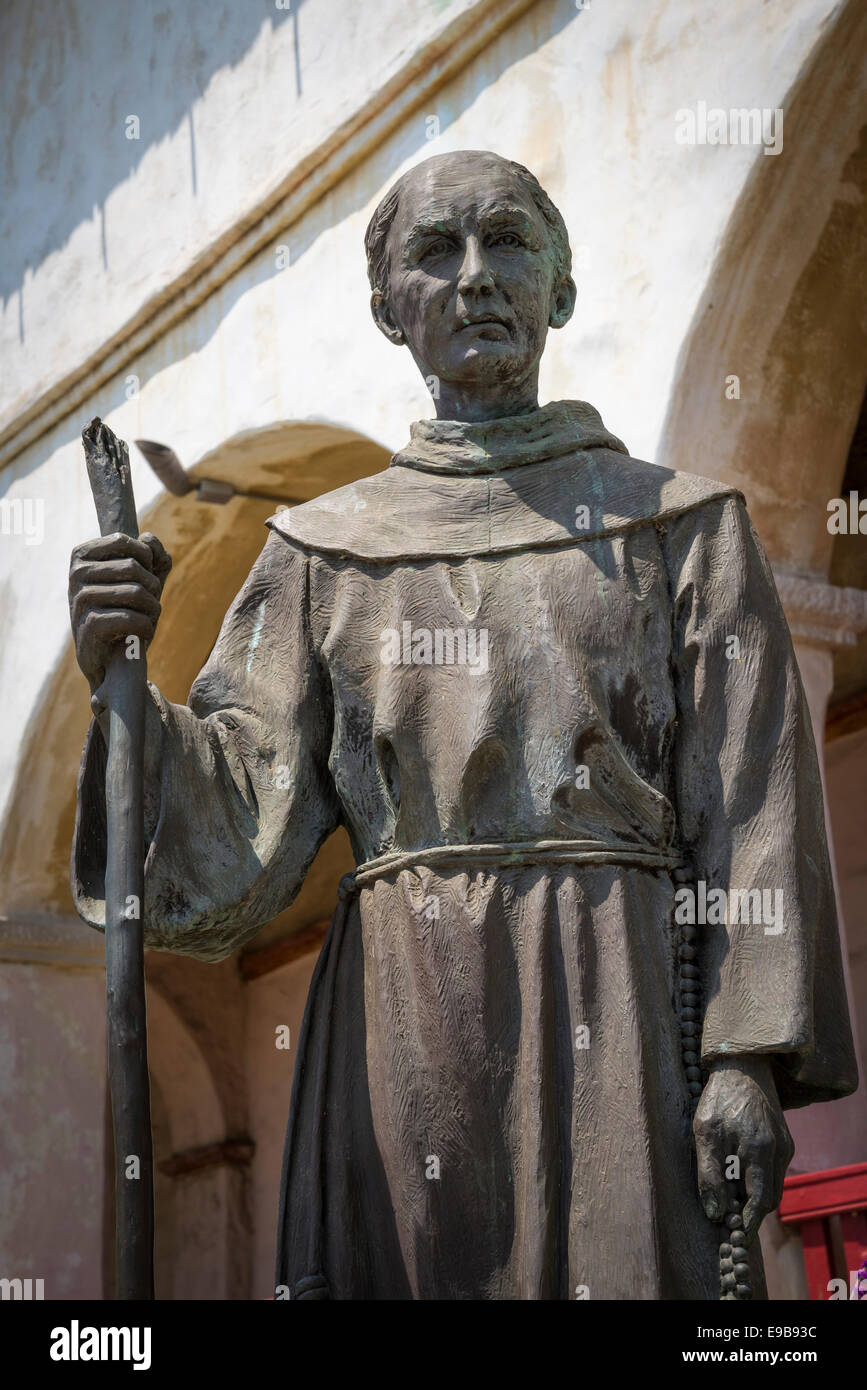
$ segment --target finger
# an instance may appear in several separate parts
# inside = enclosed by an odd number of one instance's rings
[[[172,558],[157,536],[149,532],[141,533],[140,539],[148,545],[152,555],[152,569],[154,574],[163,582],[171,570],[172,566]]]
[[[137,560],[150,572],[153,567],[153,557],[149,546],[140,538],[136,539],[121,533],[112,534],[84,542],[74,547],[72,553],[72,565],[84,561],[132,557]]]
[[[747,1164],[744,1177],[747,1197],[743,1212],[743,1227],[748,1243],[752,1242],[764,1217],[772,1208],[772,1188],[767,1175],[773,1163],[764,1159],[760,1162],[751,1162]]]
[[[782,1200],[787,1169],[794,1155],[794,1143],[785,1123],[783,1123],[784,1135],[779,1138],[776,1145],[772,1187],[771,1210],[777,1210]]]
[[[717,1223],[722,1220],[726,1210],[727,1194],[726,1185],[718,1155],[715,1146],[697,1136],[698,1178],[699,1195],[706,1214],[710,1221]]]
[[[70,585],[76,590],[87,585],[124,584],[136,584],[146,589],[158,599],[161,592],[161,584],[159,578],[134,559],[130,557],[125,559],[111,559],[95,561],[83,561],[75,565],[70,572]]]
[[[153,622],[161,614],[161,605],[156,597],[146,589],[134,584],[84,586],[78,590],[73,599],[72,612],[73,622],[80,623],[90,611],[107,609],[132,610],[148,615]]]
[[[154,623],[152,618],[145,614],[129,609],[110,608],[102,610],[95,609],[88,612],[82,626],[82,635],[87,642],[106,643],[114,641],[121,641],[130,636],[136,636],[147,643],[153,638]]]

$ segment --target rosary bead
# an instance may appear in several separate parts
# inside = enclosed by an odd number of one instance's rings
[[[689,1049],[683,1051],[683,1061],[685,1066],[689,1067],[694,1066],[698,1066],[700,1062],[700,1055],[692,1049],[693,1045],[693,1040],[689,1039]]]
[[[700,1082],[701,1078],[701,1069],[695,1066],[690,1066],[686,1068],[686,1077],[689,1082]]]
[[[751,1300],[752,1295],[752,1290],[750,1286],[745,1284],[738,1284],[736,1287],[737,1298],[743,1301]]]
[[[743,1282],[749,1279],[750,1273],[750,1269],[748,1264],[743,1262],[733,1263],[733,1270],[739,1282]]]
[[[720,1283],[723,1290],[735,1290],[737,1286],[737,1282],[734,1275],[729,1273],[722,1275]]]
[[[695,959],[696,953],[696,949],[693,945],[687,944],[682,944],[679,948],[679,953],[680,959],[689,962]]]
[[[690,1095],[697,1097],[701,1095],[703,1088],[701,1081],[688,1081],[688,1088]]]
[[[697,1020],[697,1011],[689,1007],[681,1009],[681,1016],[684,1021],[691,1021],[693,1022]]]
[[[735,1268],[731,1259],[727,1258],[720,1258],[720,1274],[729,1274],[735,1272]]]
[[[684,1020],[681,1025],[681,1032],[682,1036],[690,1038],[695,1036],[698,1032],[698,1025],[692,1021]]]
[[[727,1242],[722,1242],[719,1247],[719,1253],[721,1258],[729,1258],[732,1254],[732,1246]]]
[[[725,1219],[725,1223],[730,1231],[740,1230],[742,1225],[742,1218],[737,1212],[730,1212]],[[732,1243],[734,1243],[734,1237],[732,1236]]]
[[[682,963],[680,967],[680,975],[682,980],[694,980],[698,978],[699,974],[698,968],[694,965],[689,963]]]
[[[695,993],[691,991],[687,991],[682,994],[681,999],[682,1004],[686,1007],[693,1008],[697,1008],[699,1004],[699,996]]]

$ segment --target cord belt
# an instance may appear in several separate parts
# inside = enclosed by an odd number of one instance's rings
[[[396,871],[426,866],[508,867],[540,863],[575,863],[598,864],[614,863],[654,869],[676,870],[683,867],[683,858],[674,850],[665,851],[603,841],[552,839],[546,840],[487,842],[433,846],[415,850],[391,852],[364,862],[340,881],[340,896],[345,897]]]

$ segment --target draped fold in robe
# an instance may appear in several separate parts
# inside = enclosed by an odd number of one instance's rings
[[[387,471],[271,518],[271,533],[185,706],[168,704],[152,686],[147,710],[145,944],[217,961],[291,903],[321,843],[338,824],[346,825],[359,869],[342,893],[312,984],[296,1063],[281,1198],[277,1282],[294,1297],[495,1299],[719,1297],[718,1229],[705,1219],[697,1192],[690,1101],[681,1055],[676,910],[682,885],[769,893],[783,919],[698,925],[703,1065],[728,1054],[766,1055],[786,1107],[847,1095],[856,1084],[815,749],[803,690],[770,570],[737,491],[632,459],[587,404],[564,401],[521,417],[479,425],[421,421]],[[91,729],[83,758],[72,874],[79,912],[97,928],[104,924],[103,738]]]

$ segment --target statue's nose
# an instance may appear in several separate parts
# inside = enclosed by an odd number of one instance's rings
[[[492,291],[494,287],[494,280],[485,258],[483,249],[477,237],[471,236],[467,238],[465,253],[458,277],[458,289],[460,293]]]

